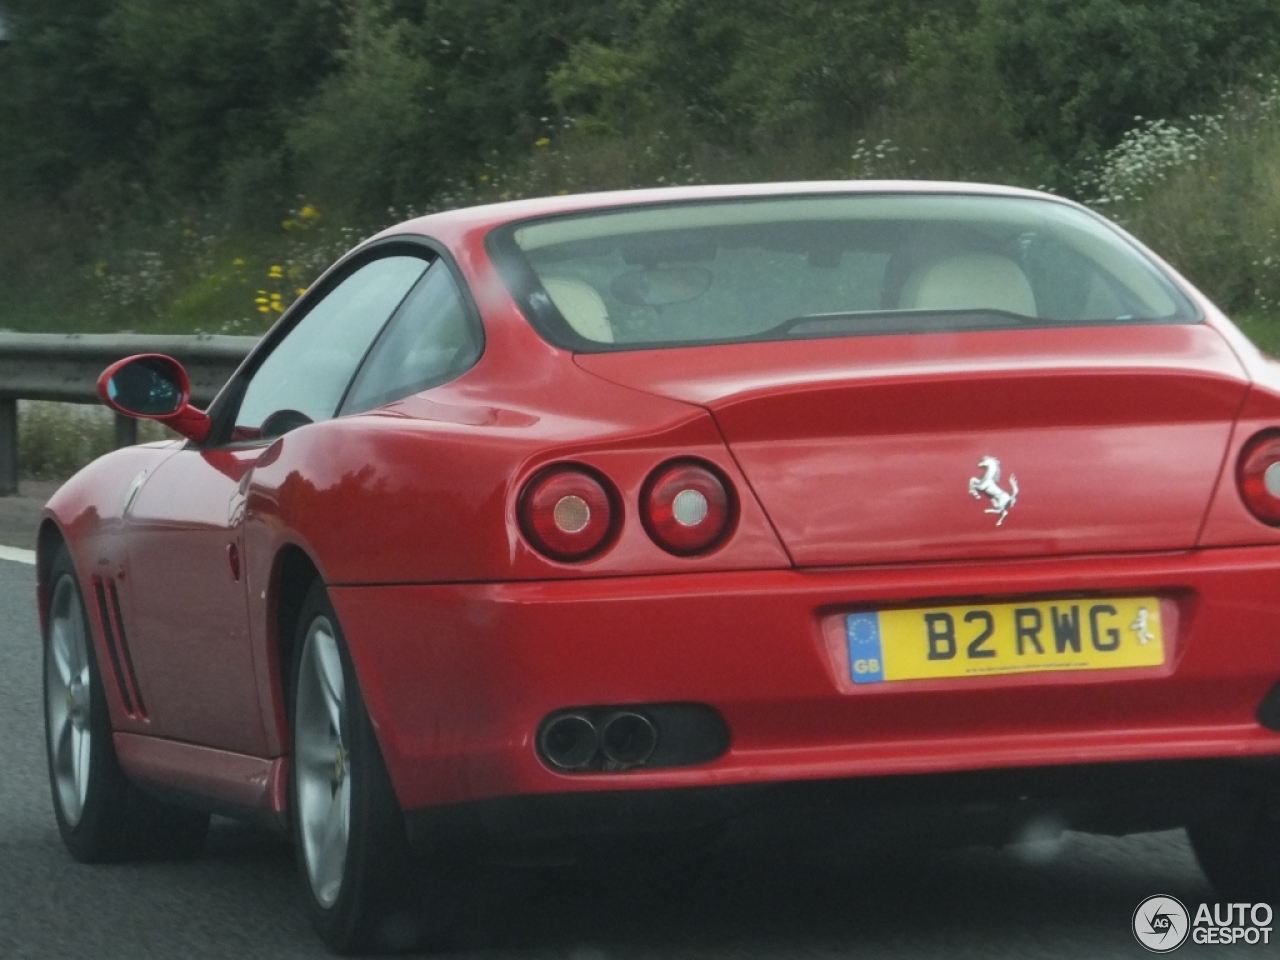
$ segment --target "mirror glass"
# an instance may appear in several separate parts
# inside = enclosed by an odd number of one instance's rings
[[[174,361],[156,357],[141,357],[120,367],[107,382],[107,393],[111,400],[125,411],[141,416],[164,416],[175,413],[182,407],[184,401],[181,372]]]
[[[647,268],[622,274],[613,279],[610,292],[621,302],[634,306],[664,306],[691,301],[703,295],[710,288],[713,276],[710,270],[699,266],[672,266]]]

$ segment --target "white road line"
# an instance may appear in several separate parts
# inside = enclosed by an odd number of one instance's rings
[[[6,546],[0,546],[0,560],[6,560],[30,565],[34,565],[36,561],[36,555],[34,551]]]

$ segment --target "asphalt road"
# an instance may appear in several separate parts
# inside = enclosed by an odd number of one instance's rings
[[[1213,899],[1180,831],[1117,840],[1068,834],[1060,845],[1038,848],[935,851],[869,859],[821,843],[799,850],[761,849],[757,842],[733,841],[695,865],[631,864],[491,869],[463,928],[453,956],[507,958],[794,958],[843,957],[926,958],[1077,958],[1146,957],[1130,932],[1130,917],[1140,901],[1156,892],[1176,896],[1191,907]],[[78,865],[63,851],[50,810],[42,742],[37,629],[32,567],[0,560],[0,957],[7,959],[287,958],[324,956],[301,911],[290,851],[278,840],[230,822],[216,821],[203,857],[188,862],[96,867]],[[1244,957],[1280,955],[1280,947],[1188,945],[1177,956]]]

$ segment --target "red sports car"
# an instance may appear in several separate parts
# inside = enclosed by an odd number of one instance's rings
[[[131,357],[104,372],[100,389],[113,409],[167,424],[187,439],[117,450],[83,470],[49,501],[37,541],[50,773],[58,826],[73,855],[86,861],[198,848],[211,811],[265,820],[293,832],[310,915],[325,943],[338,952],[379,946],[393,917],[446,899],[449,864],[511,844],[708,829],[739,815],[845,814],[940,804],[993,816],[1006,836],[1047,817],[1073,829],[1120,832],[1187,825],[1210,879],[1233,898],[1280,897],[1280,373],[1197,291],[1133,239],[1085,208],[1041,193],[958,184],[814,183],[658,190],[531,200],[432,215],[388,230],[345,256],[280,319],[205,413],[190,406],[186,373],[166,356]]]

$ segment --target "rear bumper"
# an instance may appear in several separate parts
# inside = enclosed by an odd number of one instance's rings
[[[518,583],[330,588],[397,793],[405,810],[531,795],[641,791],[1117,762],[1280,756],[1280,735],[1259,725],[1257,708],[1280,677],[1280,548],[1255,547],[1178,553],[823,571],[778,571]],[[824,629],[846,611],[945,601],[995,601],[1026,597],[1085,597],[1158,594],[1174,606],[1176,624],[1166,623],[1167,662],[1162,667],[852,685]],[[689,702],[715,707],[728,725],[731,747],[716,760],[688,767],[577,774],[554,773],[536,755],[535,734],[545,716],[568,706]]]

